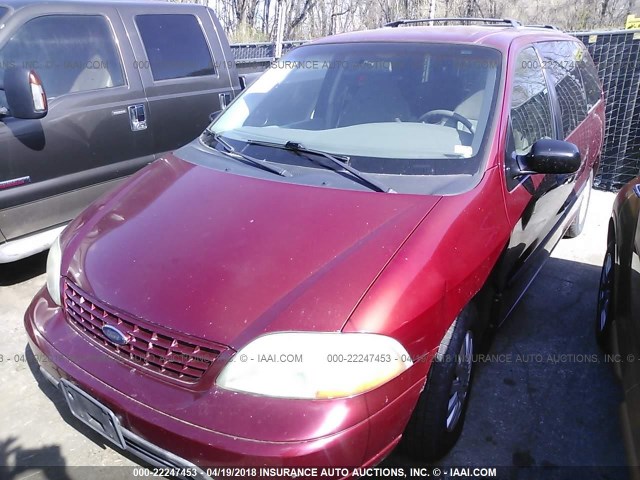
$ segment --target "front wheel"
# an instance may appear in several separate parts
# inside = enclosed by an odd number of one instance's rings
[[[416,460],[423,461],[432,461],[442,457],[451,449],[458,439],[462,431],[470,390],[473,371],[474,327],[477,323],[475,309],[467,307],[456,320],[448,347],[443,355],[433,360],[425,387],[403,436],[403,445],[408,455]]]

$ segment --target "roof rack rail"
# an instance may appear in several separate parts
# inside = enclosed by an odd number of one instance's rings
[[[403,25],[409,25],[425,23],[440,22],[459,22],[463,24],[468,23],[499,24],[504,24],[516,28],[522,25],[518,21],[506,18],[504,19],[490,18],[458,17],[447,17],[445,18],[435,18],[413,19],[402,19],[387,23],[383,26],[394,28]]]
[[[534,24],[532,25],[525,25],[525,27],[534,28],[539,28],[550,29],[559,31],[561,30],[557,27],[553,25],[547,24]]]

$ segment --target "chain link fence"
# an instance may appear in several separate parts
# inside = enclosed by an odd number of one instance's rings
[[[640,77],[640,30],[621,30],[623,31],[586,32],[576,33],[575,36],[585,44],[598,68],[599,75],[604,87],[606,102],[606,129],[600,168],[594,182],[597,189],[615,191],[640,173],[640,101],[639,97]],[[250,44],[235,44],[231,46],[239,69],[243,71],[254,71],[266,68],[275,58],[275,43],[252,43]],[[283,43],[283,53],[305,43],[305,41],[292,41]]]
[[[247,63],[254,63],[269,62],[275,60],[275,55],[276,47],[275,43],[267,42],[260,42],[258,43],[244,43],[232,44],[231,48],[234,55],[235,59],[238,64]],[[283,54],[291,49],[308,42],[306,41],[288,41],[283,43]]]
[[[255,43],[240,43],[231,45],[231,49],[234,55],[238,71],[240,74],[256,72],[262,71],[269,67],[270,63],[275,60],[276,44],[271,42],[259,42]],[[288,41],[282,43],[282,52],[284,54],[293,48],[308,42],[309,41]]]
[[[598,69],[600,79],[603,83],[606,100],[606,129],[600,169],[595,182],[598,188],[606,190],[616,190],[640,173],[640,102],[638,98],[640,79],[640,30],[624,30],[622,31],[577,33],[576,37],[586,45]]]

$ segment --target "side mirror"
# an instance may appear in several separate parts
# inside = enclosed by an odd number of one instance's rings
[[[6,99],[11,117],[22,119],[40,119],[47,115],[48,111],[48,104],[46,94],[39,76],[32,70],[20,68],[10,68],[5,70],[2,88],[5,92]]]
[[[529,153],[525,155],[518,155],[516,158],[518,166],[516,175],[532,174],[569,174],[577,172],[581,165],[581,156],[577,146],[569,142],[551,139],[540,139],[533,144]]]

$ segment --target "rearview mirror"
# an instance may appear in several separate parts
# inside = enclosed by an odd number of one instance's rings
[[[518,155],[516,158],[518,166],[517,175],[530,174],[569,174],[577,172],[581,164],[581,158],[579,150],[577,146],[569,142],[551,139],[540,139],[533,144],[529,153],[525,155]]]
[[[32,70],[20,68],[10,68],[5,71],[2,88],[5,92],[6,99],[11,117],[22,119],[40,119],[47,115],[48,111],[48,104],[46,94],[39,76]]]

